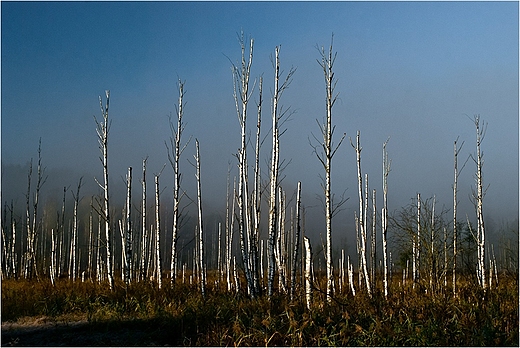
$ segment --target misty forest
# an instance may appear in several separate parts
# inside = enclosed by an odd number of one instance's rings
[[[20,331],[4,332],[4,323],[40,318],[50,322],[84,322],[75,328],[56,326],[52,334],[41,332],[36,345],[70,344],[89,345],[344,345],[518,345],[518,225],[506,223],[491,239],[486,225],[486,172],[494,169],[485,165],[487,115],[467,116],[467,127],[472,129],[474,139],[453,139],[453,152],[443,160],[452,166],[452,200],[444,202],[421,193],[421,186],[405,207],[388,206],[388,199],[392,194],[392,144],[399,138],[380,139],[380,172],[366,173],[363,169],[363,133],[354,129],[336,129],[334,107],[339,95],[336,85],[334,43],[316,47],[315,67],[323,73],[322,81],[314,81],[323,95],[324,114],[307,126],[309,160],[319,164],[321,172],[314,173],[323,191],[306,202],[302,182],[289,182],[283,171],[291,163],[290,153],[284,152],[284,132],[291,126],[294,110],[284,98],[284,91],[299,87],[291,83],[298,70],[285,63],[280,45],[274,48],[271,57],[273,86],[264,85],[264,75],[252,76],[254,40],[239,33],[236,55],[228,60],[231,68],[229,90],[236,112],[237,127],[220,136],[234,139],[238,147],[235,154],[222,153],[220,160],[228,163],[225,197],[216,197],[226,209],[211,211],[205,203],[205,179],[216,174],[205,169],[200,149],[213,145],[186,132],[190,116],[189,89],[196,89],[188,79],[173,81],[178,93],[171,101],[173,112],[162,127],[169,127],[171,136],[164,140],[164,147],[149,155],[166,162],[162,168],[147,168],[148,157],[138,159],[143,166],[128,168],[126,173],[112,172],[111,159],[119,154],[109,150],[111,143],[111,95],[108,89],[99,97],[100,114],[94,115],[91,129],[84,130],[98,140],[99,166],[94,177],[77,177],[63,183],[59,199],[47,199],[42,193],[47,181],[45,138],[39,139],[25,176],[26,188],[17,199],[3,201],[1,224],[2,344],[32,345]],[[355,186],[347,188],[334,183],[333,166],[346,159],[337,156],[337,149],[345,147],[355,155],[356,161],[346,165],[356,168]],[[471,210],[458,210],[459,175],[463,171],[473,172]],[[333,223],[336,215],[347,208],[346,202],[355,202],[356,211],[345,211],[355,228],[350,237]],[[314,231],[306,207],[320,205],[320,229]],[[96,186],[97,193],[84,193],[84,185]],[[370,180],[374,176],[383,186],[374,187]],[[173,181],[160,176],[169,171]],[[113,193],[125,192],[123,200]]]

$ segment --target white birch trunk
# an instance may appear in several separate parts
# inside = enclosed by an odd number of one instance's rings
[[[143,161],[142,171],[143,175],[141,184],[142,184],[141,212],[141,243],[140,250],[141,248],[140,257],[140,279],[144,280],[146,276],[146,271],[147,249],[147,240],[148,238],[146,226],[146,216],[147,212],[146,193],[146,165],[147,157]]]
[[[131,196],[132,174],[132,167],[129,167],[127,177],[127,188],[126,211],[126,220],[125,229],[126,233],[125,242],[125,280],[128,285],[132,280],[133,266],[132,268],[133,236],[131,214]]]
[[[418,193],[417,196],[417,233],[416,254],[416,259],[417,257],[416,264],[417,262],[416,269],[416,273],[414,279],[414,283],[419,281],[420,275],[420,262],[421,240],[420,234],[421,230],[420,218],[421,210],[421,206],[420,193]]]
[[[312,296],[312,250],[310,242],[308,238],[305,236],[303,237],[305,252],[305,292],[307,309],[311,310]]]
[[[205,265],[204,244],[203,224],[202,215],[201,183],[200,160],[199,143],[196,138],[196,153],[195,157],[196,163],[197,194],[198,210],[199,240],[198,239],[199,247],[199,268],[201,276],[200,279],[201,293],[204,298],[206,294],[206,269]]]
[[[277,216],[277,202],[276,198],[278,187],[279,151],[279,146],[278,123],[279,117],[277,113],[278,111],[279,74],[279,47],[276,47],[275,52],[275,80],[272,113],[272,148],[271,159],[270,182],[269,218],[268,249],[268,297],[271,298],[273,292],[276,262],[275,257],[275,248]]]
[[[162,271],[161,267],[160,246],[160,200],[159,179],[159,175],[155,175],[155,217],[156,223],[155,232],[155,277],[158,283],[158,288],[161,289],[162,285]]]
[[[112,235],[109,202],[109,189],[108,166],[108,134],[110,126],[108,114],[109,106],[110,90],[105,91],[106,99],[106,104],[103,106],[101,97],[99,97],[101,112],[102,110],[103,121],[99,124],[96,119],[97,130],[96,128],[100,147],[102,155],[103,171],[104,183],[99,185],[102,189],[104,194],[104,202],[103,206],[104,210],[105,230],[106,236],[106,258],[107,274],[110,289],[113,290],[114,286],[112,259]]]
[[[371,298],[372,295],[369,274],[367,269],[366,246],[366,223],[365,221],[366,213],[363,205],[367,206],[364,199],[363,194],[363,180],[361,172],[361,152],[362,148],[360,146],[360,133],[361,132],[357,131],[356,146],[352,145],[356,152],[357,169],[358,177],[359,208],[359,219],[360,241],[361,265],[362,269],[359,271],[362,271],[368,293]]]
[[[298,257],[300,238],[301,229],[300,220],[301,193],[301,182],[299,181],[297,185],[296,209],[296,231],[294,247],[293,260],[291,279],[291,300],[293,300],[296,286],[296,275],[298,264]]]

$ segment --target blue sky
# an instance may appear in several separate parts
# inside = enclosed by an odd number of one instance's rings
[[[327,47],[334,32],[334,49],[338,53],[335,70],[339,100],[333,112],[337,133],[353,137],[361,130],[363,172],[369,173],[371,188],[381,189],[381,144],[390,136],[388,151],[393,164],[389,179],[389,210],[399,209],[420,191],[425,198],[437,194],[437,201],[450,208],[453,162],[453,142],[459,135],[464,144],[461,159],[474,152],[475,132],[470,118],[477,113],[489,124],[483,147],[485,159],[484,180],[490,185],[484,207],[497,220],[518,216],[518,2],[121,2],[1,2],[2,166],[24,164],[37,155],[38,137],[42,138],[44,162],[48,169],[76,171],[78,177],[64,178],[61,186],[75,184],[81,175],[102,177],[93,116],[100,117],[98,96],[111,89],[110,163],[112,179],[123,189],[121,179],[129,165],[138,170],[144,157],[149,156],[149,171],[158,172],[167,161],[164,141],[170,137],[167,114],[175,111],[177,78],[186,81],[185,135],[200,139],[203,187],[209,211],[225,203],[226,170],[241,142],[232,94],[231,61],[237,62],[241,56],[236,34],[242,30],[255,39],[252,77],[264,76],[264,135],[269,131],[269,99],[272,94],[273,70],[270,59],[276,45],[281,45],[281,67],[286,73],[292,66],[298,68],[292,82],[281,102],[295,112],[281,141],[282,158],[291,159],[283,185],[291,192],[301,179],[307,207],[318,205],[314,195],[320,191],[318,174],[323,173],[307,139],[318,132],[316,119],[323,119],[325,108],[323,73],[315,60],[320,57],[315,45]],[[333,190],[351,197],[345,211],[338,215],[336,226],[350,225],[357,204],[355,154],[347,139],[334,159]],[[468,198],[473,180],[474,166],[469,161],[460,179],[461,204],[471,209]],[[193,168],[187,163],[194,151],[194,142],[185,153],[183,165],[185,189],[194,190]],[[263,149],[263,170],[266,175],[270,144],[267,140]],[[164,171],[164,185],[171,191],[171,167]],[[252,107],[250,129],[254,132],[255,111]],[[2,177],[3,185],[13,178]]]

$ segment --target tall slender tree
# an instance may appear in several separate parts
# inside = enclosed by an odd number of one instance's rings
[[[456,287],[457,289],[456,281],[457,255],[458,257],[457,240],[457,208],[458,204],[457,197],[457,190],[458,178],[460,174],[458,167],[458,155],[464,144],[463,141],[459,148],[457,145],[458,137],[454,142],[454,173],[453,196],[453,264],[452,275],[453,291],[453,295],[456,296]]]
[[[281,77],[280,72],[280,65],[279,56],[280,46],[275,47],[275,55],[273,65],[275,70],[273,95],[272,104],[272,149],[271,156],[270,179],[269,217],[268,244],[268,295],[271,299],[273,293],[276,262],[275,253],[275,244],[277,233],[277,219],[280,207],[277,207],[277,193],[279,185],[280,159],[280,147],[279,140],[284,131],[280,131],[280,127],[286,119],[288,109],[282,109],[279,102],[283,93],[289,86],[292,80],[292,77],[296,70],[292,67],[281,84],[280,81]]]
[[[198,236],[199,252],[198,263],[200,275],[200,283],[202,296],[205,297],[206,293],[206,268],[204,248],[203,218],[202,217],[202,204],[201,181],[200,158],[199,143],[196,138],[196,156],[195,154],[196,167],[197,191],[198,213]]]
[[[171,274],[171,284],[175,283],[178,269],[178,250],[177,246],[178,236],[181,225],[181,213],[180,204],[181,200],[184,195],[181,191],[180,186],[181,186],[180,157],[188,145],[191,140],[191,136],[183,146],[181,143],[181,137],[185,127],[185,123],[183,122],[184,102],[184,82],[179,79],[178,84],[179,95],[178,100],[178,105],[176,106],[177,120],[177,126],[175,127],[170,116],[169,122],[171,131],[170,144],[170,148],[165,141],[169,161],[172,167],[174,174],[173,197],[173,214],[172,237],[171,260],[170,272]]]
[[[475,115],[473,120],[476,130],[476,159],[474,155],[472,157],[476,165],[475,184],[477,189],[473,191],[473,198],[476,210],[477,220],[477,253],[478,263],[477,272],[479,283],[484,290],[486,290],[485,269],[485,244],[486,246],[484,221],[483,210],[483,198],[485,194],[483,187],[482,167],[483,165],[483,155],[481,149],[481,145],[484,138],[487,127],[487,124],[482,125],[480,118],[480,115]]]
[[[359,208],[359,222],[358,220],[360,235],[360,244],[361,264],[363,276],[369,296],[373,296],[372,295],[370,280],[367,267],[366,244],[367,239],[366,224],[366,204],[363,203],[368,199],[363,197],[363,180],[361,172],[361,154],[362,148],[360,145],[360,132],[361,131],[357,130],[356,145],[354,146],[351,139],[351,146],[355,149],[356,153],[358,180]],[[367,182],[367,177],[365,179]]]
[[[335,128],[332,123],[332,109],[339,95],[334,93],[337,81],[334,77],[333,68],[337,53],[333,53],[333,36],[327,53],[323,47],[319,50],[321,59],[317,60],[324,73],[326,94],[326,116],[323,124],[317,121],[322,137],[322,141],[315,137],[314,138],[318,145],[311,144],[313,151],[324,168],[325,174],[324,183],[322,187],[324,191],[325,199],[326,240],[326,251],[325,255],[326,261],[327,293],[327,301],[330,302],[333,294],[333,277],[332,254],[332,219],[335,212],[345,201],[343,198],[338,203],[334,204],[331,186],[331,169],[332,159],[347,134],[345,132],[337,145],[333,144],[332,138],[334,134]]]
[[[132,211],[131,202],[132,176],[132,167],[129,167],[127,177],[127,188],[126,207],[125,211],[126,215],[125,220],[125,230],[126,234],[125,239],[125,281],[127,285],[132,281],[133,271],[133,265],[132,261],[133,255],[133,231],[131,209]]]
[[[103,210],[103,218],[105,222],[105,229],[106,239],[105,243],[106,247],[106,259],[107,273],[110,289],[113,290],[114,284],[112,261],[112,234],[109,201],[109,183],[108,160],[108,138],[110,126],[109,117],[109,108],[110,90],[105,90],[106,102],[104,106],[100,95],[99,99],[103,120],[99,123],[95,117],[94,118],[97,128],[96,128],[100,150],[102,154],[101,160],[103,167],[103,171],[104,183],[102,184],[98,183],[104,194],[104,199],[102,204]]]

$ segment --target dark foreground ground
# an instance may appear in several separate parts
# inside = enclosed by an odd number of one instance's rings
[[[22,324],[2,324],[1,341],[1,346],[53,346],[57,347],[64,346],[152,346],[189,345],[191,342],[178,342],[179,337],[172,333],[172,328],[163,327],[152,321],[130,321],[115,323],[90,323],[86,321],[57,322],[43,318]]]

